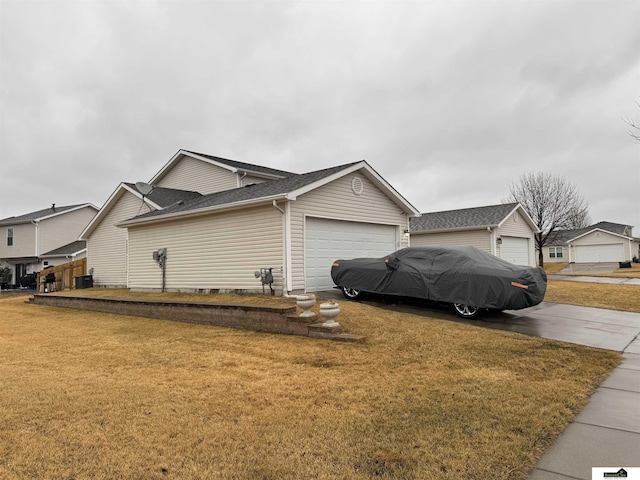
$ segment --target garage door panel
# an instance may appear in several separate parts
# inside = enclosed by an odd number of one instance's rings
[[[502,236],[502,244],[500,247],[500,257],[505,260],[517,265],[529,266],[529,244],[527,238],[513,237],[508,237]]]
[[[382,257],[396,250],[396,226],[332,220],[308,217],[305,226],[305,278],[307,291],[314,291],[327,290],[334,287],[330,274],[331,263],[337,259],[343,258],[347,259],[361,257]]]
[[[615,262],[624,261],[624,252],[623,243],[617,244],[582,245],[575,246],[575,258],[576,263],[587,263],[610,262]]]

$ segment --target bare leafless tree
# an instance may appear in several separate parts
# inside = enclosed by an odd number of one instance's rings
[[[576,229],[586,227],[590,222],[587,203],[574,184],[559,176],[548,173],[538,172],[524,173],[517,181],[512,181],[509,187],[509,195],[504,199],[504,203],[519,202],[535,222],[540,230],[535,236],[536,249],[538,253],[539,265],[543,266],[543,248],[547,243],[552,233],[557,230]]]
[[[640,126],[634,119],[630,118],[623,119],[629,127],[628,133],[632,138],[635,142],[640,143]],[[640,102],[636,102],[636,106],[640,109]]]

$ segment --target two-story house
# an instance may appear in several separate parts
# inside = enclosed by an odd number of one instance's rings
[[[11,283],[17,284],[20,277],[28,273],[39,271],[46,266],[45,262],[52,266],[67,261],[64,257],[43,259],[44,254],[76,241],[82,231],[99,210],[92,204],[85,203],[76,205],[60,206],[53,205],[48,208],[18,216],[11,217],[0,220],[0,266],[9,267],[12,271]]]

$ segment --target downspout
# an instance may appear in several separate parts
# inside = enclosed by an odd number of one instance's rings
[[[245,177],[246,177],[247,173],[245,170],[240,178],[240,176],[238,176],[238,187],[242,187],[242,182]]]
[[[286,210],[279,207],[275,199],[272,202],[273,207],[277,210],[284,216],[283,221],[282,234],[283,232],[283,242],[284,256],[282,277],[283,286],[283,290],[282,295],[287,296],[289,291],[288,280],[288,270],[287,268],[289,256],[288,251],[288,236],[287,219]]]
[[[36,220],[32,220],[31,222],[35,227],[35,256],[39,258],[39,222]]]
[[[492,230],[491,227],[487,227],[487,230],[490,235],[491,254],[495,256],[497,256],[497,252],[495,234]]]

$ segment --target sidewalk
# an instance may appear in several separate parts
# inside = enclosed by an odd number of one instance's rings
[[[623,349],[624,361],[607,379],[593,395],[585,408],[558,438],[542,457],[529,477],[529,480],[551,480],[592,479],[592,467],[640,467],[640,334]],[[640,285],[640,279],[605,277],[549,275],[550,279],[586,282]],[[636,324],[640,326],[640,313]]]
[[[592,479],[592,467],[640,467],[640,339],[637,338],[624,349],[624,361],[609,377],[592,396],[587,406],[565,430],[545,453],[530,476],[528,480],[549,480]]]
[[[599,283],[623,284],[628,285],[640,285],[640,278],[605,277],[601,277],[576,275],[548,274],[548,279],[559,280],[583,282]]]

